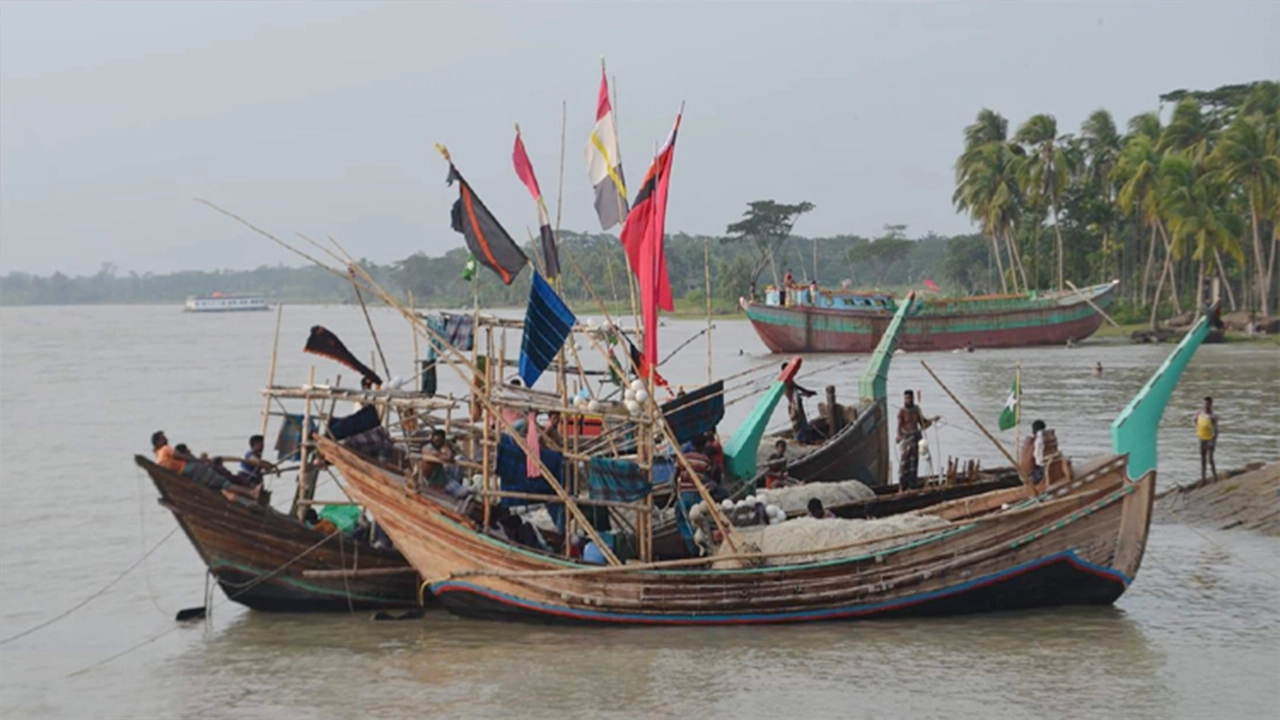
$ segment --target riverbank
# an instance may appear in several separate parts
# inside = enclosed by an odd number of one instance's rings
[[[1093,335],[1088,338],[1088,342],[1102,342],[1110,344],[1133,344],[1133,333],[1150,330],[1150,323],[1140,323],[1122,324],[1118,327],[1106,323]],[[1251,335],[1238,331],[1226,330],[1224,338],[1226,343],[1230,344],[1243,343],[1273,345],[1280,347],[1280,335],[1259,333]],[[1176,338],[1172,342],[1176,342]]]
[[[1241,471],[1221,473],[1219,480],[1176,487],[1157,498],[1154,518],[1156,522],[1179,522],[1208,526],[1218,529],[1248,529],[1270,536],[1280,537],[1280,461],[1273,461],[1268,464],[1254,463]]]

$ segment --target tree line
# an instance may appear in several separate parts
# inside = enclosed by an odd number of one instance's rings
[[[1268,317],[1276,305],[1276,255],[1280,234],[1280,86],[1269,80],[1202,91],[1179,90],[1160,96],[1161,103],[1173,104],[1166,123],[1158,110],[1130,118],[1122,134],[1108,110],[1096,110],[1083,123],[1078,134],[1060,134],[1054,116],[1042,113],[1028,118],[1011,134],[1007,118],[984,108],[964,131],[964,149],[956,162],[955,205],[979,225],[1002,292],[1063,286],[1068,281],[1120,279],[1122,311],[1145,316],[1154,326],[1161,314],[1195,308],[1209,278],[1220,278],[1229,310],[1250,310]],[[971,246],[974,261],[981,254]]]

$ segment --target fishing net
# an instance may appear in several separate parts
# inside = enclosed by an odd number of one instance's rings
[[[740,528],[736,531],[742,540],[766,554],[797,553],[783,557],[765,558],[764,565],[788,565],[862,555],[909,541],[913,538],[886,539],[883,543],[873,542],[875,538],[886,538],[910,531],[946,527],[950,523],[937,517],[913,514],[903,514],[880,519],[866,520],[816,519],[807,517],[799,518],[775,525]],[[718,568],[738,567],[742,561],[724,561],[714,564]],[[843,547],[856,543],[860,544],[830,552],[815,553],[811,551],[827,548]],[[722,544],[716,554],[728,554],[732,552],[726,544]]]
[[[805,512],[810,499],[818,498],[826,509],[870,499],[875,497],[874,492],[858,481],[851,480],[834,483],[813,483],[791,487],[781,488],[766,491],[769,503],[776,505],[789,514]]]

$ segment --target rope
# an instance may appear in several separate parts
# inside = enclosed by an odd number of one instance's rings
[[[29,635],[53,624],[72,614],[106,592],[113,586],[141,564],[162,545],[179,530],[180,526],[176,526],[140,558],[104,586],[64,612],[44,622],[9,637],[0,640],[0,645],[4,645],[10,642]]]
[[[341,535],[341,530],[335,530],[282,565],[268,573],[260,576],[256,579],[222,600],[209,606],[210,610],[233,600],[257,585],[273,577],[310,553],[337,535]],[[109,663],[140,648],[150,644],[183,627],[182,625],[176,625],[166,630],[86,667],[72,673],[67,677],[75,677]],[[175,527],[164,539],[168,539],[179,528]],[[34,628],[26,633],[31,632],[39,628]],[[9,641],[4,639],[0,644]]]

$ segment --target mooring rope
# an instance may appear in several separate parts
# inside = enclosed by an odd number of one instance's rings
[[[55,623],[72,614],[106,592],[118,582],[144,562],[153,553],[178,531],[180,526],[176,526],[140,558],[104,586],[64,612],[48,620],[9,637],[0,640],[0,646],[31,634]]]
[[[252,582],[220,601],[211,605],[210,610],[233,600],[257,585],[273,577],[324,544],[335,536],[340,534],[341,530],[335,530],[282,565],[268,573],[260,576]],[[152,643],[183,627],[182,625],[175,625],[162,632],[141,641],[121,651],[70,674],[66,677],[75,677],[107,664],[134,651]],[[165,539],[172,535],[179,528],[175,527]]]

